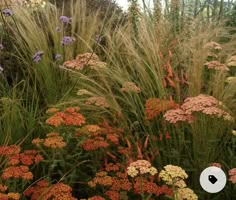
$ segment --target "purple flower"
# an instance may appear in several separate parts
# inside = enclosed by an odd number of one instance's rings
[[[96,35],[95,37],[95,41],[99,44],[101,42],[102,38],[100,35]]]
[[[59,18],[61,22],[63,22],[65,24],[71,24],[72,18],[70,18],[66,16],[60,16],[60,18]]]
[[[56,27],[56,32],[61,32],[61,28],[60,27]]]
[[[3,15],[8,16],[12,16],[13,14],[12,10],[7,8],[2,10]]]
[[[60,54],[56,54],[55,56],[55,60],[60,60],[62,57],[62,55]]]
[[[36,63],[40,62],[42,58],[42,55],[45,53],[42,51],[38,51],[38,53],[37,51],[33,57],[33,61]]]
[[[76,40],[75,39],[74,37],[66,36],[65,36],[61,42],[62,45],[69,45]]]
[[[3,50],[4,48],[3,44],[0,43],[0,50]]]

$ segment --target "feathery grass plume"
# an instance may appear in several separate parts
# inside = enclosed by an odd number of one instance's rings
[[[138,3],[138,0],[129,0],[130,5],[129,6],[128,11],[129,9],[129,19],[131,27],[131,31],[134,37],[134,39],[138,39],[139,35],[138,24],[139,20],[140,10]]]
[[[22,74],[29,74],[28,78],[40,85],[39,91],[44,97],[46,103],[55,103],[69,91],[69,84],[70,80],[67,75],[58,68],[56,63],[54,63],[54,56],[56,53],[60,53],[64,59],[72,59],[77,52],[91,50],[91,48],[95,34],[103,23],[96,17],[98,13],[94,13],[88,17],[88,11],[86,8],[86,2],[78,0],[73,5],[71,2],[71,8],[70,15],[71,19],[71,24],[60,27],[63,31],[59,32],[54,30],[61,25],[60,20],[61,13],[57,8],[50,4],[43,9],[35,11],[33,15],[28,8],[21,7],[13,7],[14,15],[14,20],[8,20],[6,25],[10,29],[13,36],[16,39],[14,45],[16,49],[18,59],[22,64],[18,70],[20,70]],[[35,67],[29,59],[39,50],[44,51],[44,56],[40,63]],[[61,45],[61,41],[67,44],[68,40],[62,40],[66,35],[76,39],[72,45],[65,47]],[[15,22],[17,26],[12,26]],[[92,27],[88,29],[85,27]]]
[[[154,9],[153,14],[153,21],[155,25],[157,30],[158,30],[158,25],[162,18],[162,8],[161,1],[159,0],[153,0]]]
[[[180,1],[178,0],[171,0],[170,5],[170,11],[169,15],[173,32],[176,34],[178,34],[180,30],[180,21],[181,23],[180,18]]]

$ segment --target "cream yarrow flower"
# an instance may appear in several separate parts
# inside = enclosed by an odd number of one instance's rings
[[[176,195],[178,200],[198,200],[198,196],[194,193],[194,191],[189,188],[180,188],[179,190],[178,188]]]
[[[129,170],[127,172],[129,176],[133,177],[137,176],[139,172],[138,173],[138,169],[137,171],[136,168],[132,166],[129,166],[127,169]]]
[[[187,186],[184,180],[178,180],[180,181],[176,181],[174,184],[175,187],[180,188],[185,188]]]
[[[168,185],[175,185],[176,182],[180,180],[183,180],[188,178],[188,176],[185,171],[181,167],[172,165],[167,165],[163,168],[165,169],[161,171],[159,175],[162,180]]]
[[[138,160],[136,161],[131,163],[130,166],[133,166],[139,169],[139,168],[144,167],[148,168],[151,167],[151,163],[146,160]]]
[[[155,167],[151,167],[149,168],[149,172],[153,177],[156,173],[157,174],[158,171],[157,170]]]
[[[127,172],[129,176],[134,177],[138,175],[138,174],[142,174],[141,175],[149,173],[150,174],[153,176],[156,174],[157,174],[157,169],[155,167],[151,166],[151,163],[145,160],[138,160],[136,161],[131,163],[127,169],[128,170]]]

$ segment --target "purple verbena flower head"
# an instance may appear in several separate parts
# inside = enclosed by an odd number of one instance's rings
[[[0,50],[3,50],[4,48],[3,44],[0,43]]]
[[[65,24],[71,24],[72,18],[65,16],[60,16],[60,18],[59,18],[61,22],[63,22]]]
[[[62,57],[62,55],[57,53],[55,56],[55,60],[60,60]]]
[[[95,37],[95,41],[99,44],[101,42],[102,38],[101,36],[97,34]]]
[[[56,32],[61,32],[61,28],[60,27],[56,27]]]
[[[68,36],[64,36],[64,37],[61,42],[62,45],[66,45],[66,46],[71,44],[71,43],[75,41],[75,38],[73,37]]]
[[[13,14],[12,10],[8,8],[6,8],[2,10],[2,14],[6,16],[12,16]]]
[[[33,57],[33,61],[36,63],[40,62],[42,58],[42,55],[45,53],[42,51],[38,51],[38,53],[37,51]]]

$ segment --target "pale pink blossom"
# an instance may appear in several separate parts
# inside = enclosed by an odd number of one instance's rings
[[[188,114],[183,110],[178,108],[179,109],[174,109],[167,111],[164,115],[164,119],[170,123],[176,124],[178,122],[185,122],[192,123],[194,121],[194,117],[192,115]]]
[[[225,71],[229,71],[229,68],[225,65],[221,63],[218,61],[210,61],[208,62],[207,62],[203,65],[205,65],[209,68],[208,69],[220,70]]]
[[[222,103],[218,101],[218,100],[211,96],[201,94],[195,97],[190,97],[186,98],[183,104],[178,109],[174,109],[167,111],[164,115],[164,119],[170,123],[174,124],[178,122],[186,122],[190,123],[194,121],[194,114],[196,113],[200,113],[211,116],[221,118],[222,116],[225,120],[231,117],[231,115],[218,107],[222,104]]]
[[[199,95],[195,97],[190,97],[186,98],[184,102],[181,106],[181,110],[182,109],[188,114],[192,114],[194,112],[199,112],[204,110],[205,108],[210,107],[217,106],[219,103],[220,102],[216,99],[214,97],[202,94]]]

